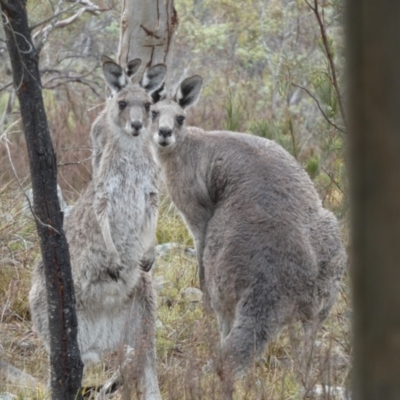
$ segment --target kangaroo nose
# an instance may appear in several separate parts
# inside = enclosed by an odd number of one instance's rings
[[[131,123],[131,127],[137,131],[139,131],[143,126],[142,122],[140,121],[134,121]]]
[[[160,135],[166,138],[166,137],[171,136],[172,133],[172,129],[167,127],[163,127],[159,128],[159,135]]]

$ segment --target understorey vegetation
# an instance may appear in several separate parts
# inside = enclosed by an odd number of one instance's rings
[[[185,77],[199,73],[204,79],[204,88],[198,104],[187,114],[188,123],[209,130],[226,129],[245,132],[275,140],[285,148],[303,165],[315,184],[325,206],[336,214],[341,223],[344,243],[348,243],[348,206],[344,148],[347,128],[343,104],[343,56],[342,5],[340,1],[310,0],[252,0],[241,2],[230,0],[175,0],[179,23],[176,33],[171,78],[176,85]],[[40,68],[45,106],[58,165],[58,182],[68,204],[72,205],[91,179],[91,151],[89,137],[91,123],[103,107],[106,93],[100,67],[100,55],[105,54],[116,59],[121,5],[118,0],[78,1],[27,1],[33,40],[40,51]],[[11,68],[4,40],[4,32],[0,29],[0,361],[14,366],[35,377],[37,385],[18,378],[12,383],[5,381],[0,367],[0,391],[15,394],[16,398],[45,399],[49,396],[45,389],[48,376],[48,360],[44,347],[32,329],[27,298],[33,266],[40,257],[39,243],[24,192],[30,188],[29,169],[18,104],[12,84]],[[155,273],[158,296],[157,331],[158,376],[163,399],[221,399],[220,382],[214,366],[218,363],[219,337],[215,316],[206,313],[202,308],[192,239],[178,213],[164,192],[160,200],[160,212],[157,233],[158,252]],[[284,330],[252,368],[236,384],[235,399],[347,399],[349,395],[352,349],[350,341],[351,303],[347,273],[337,302],[318,335],[311,360],[301,359],[302,331],[300,326]],[[119,357],[117,353],[106,357],[99,365],[88,367],[84,374],[83,386],[98,386],[105,382],[118,366]]]

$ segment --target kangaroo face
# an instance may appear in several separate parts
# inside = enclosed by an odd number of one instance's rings
[[[173,148],[176,143],[182,140],[184,133],[185,109],[194,104],[198,100],[202,85],[202,78],[198,75],[183,80],[175,95],[172,99],[163,100],[152,107],[152,126],[153,140],[159,148]]]
[[[131,80],[138,72],[141,64],[141,60],[137,59],[130,61],[125,69],[106,56],[102,56],[102,67],[106,83],[112,91],[112,96],[107,103],[107,112],[110,119],[115,126],[121,131],[130,136],[138,136],[149,127],[150,119],[150,107],[152,103],[152,99],[151,95],[162,86],[166,72],[166,66],[163,64],[158,64],[146,69],[138,85],[131,82]]]
[[[152,107],[151,115],[152,119],[152,127],[153,139],[156,144],[161,147],[173,147],[176,142],[179,141],[183,133],[183,127],[185,119],[185,112],[178,104],[171,100],[164,100]]]
[[[125,88],[121,90],[111,99],[112,103],[112,107],[110,109],[110,115],[113,122],[120,130],[130,136],[138,136],[144,132],[149,127],[150,119],[150,107],[152,103],[152,98],[145,90],[138,85],[129,84]]]

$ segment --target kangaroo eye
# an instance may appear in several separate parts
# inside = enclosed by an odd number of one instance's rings
[[[149,111],[150,109],[151,103],[145,103],[144,108],[145,106],[146,111]]]
[[[153,110],[151,114],[153,119],[156,119],[158,117],[159,113],[160,112],[154,111]]]
[[[184,123],[185,117],[183,116],[178,116],[177,115],[176,120],[179,125],[183,125],[183,121]]]
[[[127,104],[125,101],[122,101],[118,102],[119,109],[122,111],[123,110],[126,108]]]

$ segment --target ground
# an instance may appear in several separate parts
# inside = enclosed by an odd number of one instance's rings
[[[219,337],[215,319],[203,310],[199,297],[197,273],[192,241],[179,215],[165,196],[161,204],[157,238],[159,244],[168,244],[158,247],[157,265],[154,273],[158,294],[157,335],[158,371],[160,386],[164,400],[197,399],[221,399],[219,379],[212,366],[218,361]],[[313,359],[308,365],[299,359],[302,347],[300,326],[295,326],[282,332],[278,338],[272,342],[264,355],[236,384],[235,399],[255,399],[282,400],[311,398],[326,399],[347,399],[351,368],[350,319],[351,312],[347,277],[345,277],[338,300],[328,319],[318,333]],[[45,386],[48,375],[47,355],[40,340],[32,330],[27,297],[29,291],[32,268],[39,255],[39,246],[32,217],[23,207],[23,199],[19,192],[2,191],[0,206],[0,361],[9,363],[35,377]],[[117,363],[118,355],[110,355],[99,364],[86,368],[83,385],[101,385],[112,373]],[[46,399],[50,396],[41,388],[30,389],[24,386],[21,378],[12,384],[1,379],[0,384],[0,399],[6,399],[2,392],[16,394],[18,399]],[[114,398],[123,398],[118,393]]]

